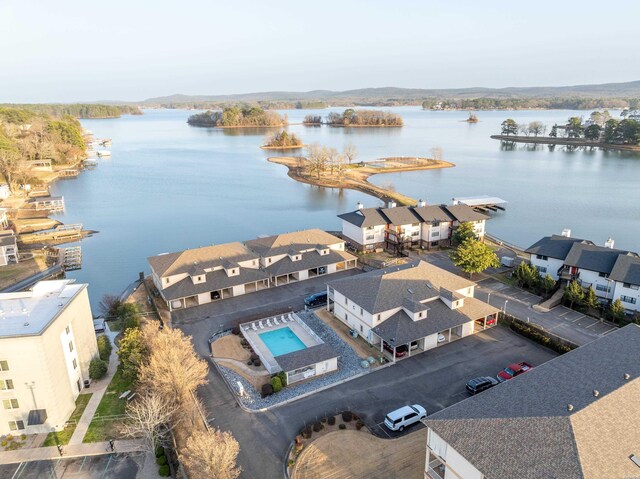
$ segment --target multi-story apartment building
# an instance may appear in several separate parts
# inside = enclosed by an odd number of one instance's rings
[[[89,378],[89,363],[98,352],[86,284],[75,284],[70,280],[40,281],[33,287],[32,291],[0,294],[0,434],[45,433],[61,429],[75,408],[75,401],[84,386],[84,381]]]

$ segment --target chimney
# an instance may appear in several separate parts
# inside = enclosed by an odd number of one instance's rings
[[[417,206],[420,207],[425,207],[427,203],[421,199],[420,199]]]
[[[571,229],[563,229],[561,234],[563,237],[567,237],[567,238],[571,237]]]
[[[397,205],[395,201],[389,201],[388,206],[388,208],[395,208]]]
[[[358,202],[357,205],[358,210],[362,210],[364,207],[362,203],[360,202]]]
[[[614,247],[614,241],[613,239],[609,237],[605,243],[604,245],[606,248],[613,249]]]

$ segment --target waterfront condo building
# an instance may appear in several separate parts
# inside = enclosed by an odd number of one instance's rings
[[[5,265],[18,263],[19,259],[18,253],[17,240],[15,235],[12,230],[0,231],[0,266],[5,266]]]
[[[567,282],[576,280],[585,288],[592,287],[602,302],[609,302],[619,299],[628,312],[640,311],[640,257],[636,252],[614,249],[614,240],[608,239],[604,246],[599,246],[590,241],[571,237],[570,230],[564,230],[562,235],[554,235],[542,238],[526,250],[531,256],[531,263],[542,276],[549,274],[555,279]]]
[[[312,278],[356,267],[356,257],[344,251],[345,241],[316,228],[302,231],[260,238],[243,243],[237,242],[199,248],[154,256],[148,258],[154,283],[170,310],[182,309]]]
[[[402,265],[374,271],[348,278],[328,282],[329,309],[333,308],[333,315],[366,340],[369,344],[377,346],[382,353],[390,354],[393,361],[399,353],[403,356],[425,351],[496,325],[499,309],[474,298],[475,283],[423,261],[418,261]]]
[[[337,215],[342,221],[342,235],[358,251],[370,251],[378,249],[385,249],[396,252],[400,252],[405,249],[420,248],[428,249],[450,244],[453,233],[460,223],[468,222],[472,224],[478,238],[483,239],[485,234],[485,222],[490,217],[465,205],[426,205],[425,201],[420,201],[417,206],[398,206],[392,201],[387,208],[366,208],[360,203],[355,211]]]
[[[0,435],[44,433],[62,429],[75,407],[75,401],[84,386],[84,380],[89,379],[89,366],[91,359],[98,354],[96,340],[86,284],[76,284],[69,280],[38,282],[31,291],[0,294],[0,431]]]
[[[540,478],[593,479],[637,477],[640,471],[640,408],[638,402],[640,391],[640,326],[631,324],[541,365],[521,375],[427,417],[424,421],[428,429],[425,472],[425,479],[536,479]]]

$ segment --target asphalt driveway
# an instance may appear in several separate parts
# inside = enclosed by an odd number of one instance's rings
[[[39,478],[76,479],[135,479],[139,472],[142,460],[142,455],[120,454],[111,454],[107,455],[71,458],[62,458],[54,460],[27,462],[18,464],[0,465],[0,479],[35,479]]]

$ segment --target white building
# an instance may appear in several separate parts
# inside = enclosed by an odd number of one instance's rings
[[[487,215],[478,212],[466,205],[427,205],[421,199],[416,207],[403,206],[399,207],[392,201],[387,208],[364,208],[360,202],[356,211],[337,215],[342,221],[342,235],[359,251],[370,251],[381,248],[397,251],[416,247],[429,248],[450,244],[454,230],[462,223],[471,223],[478,238],[483,239],[485,234]]]
[[[368,342],[392,353],[392,358],[427,350],[496,325],[498,309],[473,297],[475,283],[423,261],[412,263],[374,271],[353,277],[332,281],[328,283],[329,309],[333,308],[334,316],[355,331]]]
[[[525,374],[503,383],[427,417],[424,421],[428,429],[424,479],[499,479],[532,478],[593,479],[635,477],[639,472],[640,416],[638,401],[640,391],[640,326],[631,324],[539,366]]]
[[[7,230],[3,231],[0,231],[0,266],[5,266],[5,265],[18,263],[19,259],[17,243],[17,239],[12,230]]]
[[[84,380],[89,379],[89,363],[98,353],[86,284],[76,284],[69,280],[41,281],[34,286],[32,291],[0,294],[0,399],[2,403],[0,410],[0,435],[44,433],[63,429],[65,423],[75,408],[75,401],[83,387]]]
[[[580,243],[594,245],[589,241],[570,237],[570,230],[566,229],[559,235],[555,235],[544,237],[529,247],[526,252],[531,254],[530,263],[537,269],[538,273],[542,276],[550,275],[554,280],[558,280],[564,268],[564,262],[572,247],[576,243]]]

